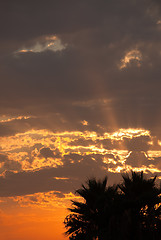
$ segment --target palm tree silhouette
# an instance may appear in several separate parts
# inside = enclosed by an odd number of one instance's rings
[[[122,203],[124,214],[123,212],[122,217],[126,215],[126,219],[124,219],[124,224],[128,225],[128,239],[161,239],[161,208],[160,203],[161,205],[161,199],[160,195],[161,191],[161,188],[156,186],[156,176],[150,179],[146,179],[143,174],[143,172],[133,172],[132,170],[131,175],[127,174],[122,175],[124,181],[119,186],[122,192],[122,200],[121,205]]]
[[[96,178],[90,179],[86,182],[86,186],[82,184],[82,187],[76,191],[84,200],[84,202],[72,201],[73,208],[68,209],[73,213],[66,217],[64,222],[67,229],[66,234],[69,235],[69,239],[73,240],[75,239],[90,240],[101,239],[101,240],[105,239],[106,234],[107,230],[107,226],[111,215],[112,215],[112,210],[114,207],[114,203],[115,195],[117,195],[117,187],[115,186],[107,187],[107,176],[102,180],[97,181]]]
[[[68,209],[72,212],[65,218],[64,223],[67,230],[65,235],[68,235],[70,240],[130,240],[136,239],[141,240],[161,240],[161,187],[156,187],[156,177],[149,179],[145,179],[143,172],[133,172],[132,170],[131,174],[123,174],[122,176],[123,180],[121,184],[110,186],[107,187],[107,176],[102,180],[97,180],[94,178],[87,180],[86,185],[82,185],[82,187],[75,192],[82,197],[83,200],[79,202],[77,201],[72,201],[72,207]]]

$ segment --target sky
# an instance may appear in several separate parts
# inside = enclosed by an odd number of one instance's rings
[[[161,177],[161,56],[161,4],[159,0],[51,0],[28,1],[20,0],[2,0],[0,11],[0,239],[5,240],[65,240],[63,220],[69,212],[67,208],[71,205],[71,199],[82,200],[74,193],[88,178],[95,177],[100,179],[107,175],[109,185],[116,184],[121,181],[121,174],[132,171],[144,171],[146,177],[158,176],[158,182]]]

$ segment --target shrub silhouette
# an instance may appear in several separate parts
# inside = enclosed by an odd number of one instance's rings
[[[127,174],[122,175],[122,183],[117,185],[107,186],[107,176],[102,180],[97,180],[94,178],[90,179],[79,189],[75,192],[82,197],[83,201],[82,202],[72,201],[72,207],[69,209],[71,213],[65,218],[64,223],[67,230],[65,235],[68,235],[70,240],[99,240],[114,239],[122,240],[137,239],[142,240],[147,239],[157,240],[161,239],[161,199],[160,195],[161,191],[160,187],[155,186],[156,177],[150,179],[146,179],[143,174],[143,172],[133,172],[132,170],[131,175]]]

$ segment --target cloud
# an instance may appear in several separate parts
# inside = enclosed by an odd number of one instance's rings
[[[156,157],[156,150],[158,150],[158,157],[161,155],[160,150],[161,148],[156,138],[151,137],[150,132],[144,129],[120,129],[116,132],[105,132],[101,134],[93,131],[69,131],[55,132],[42,129],[37,130],[31,130],[26,132],[18,133],[12,136],[5,137],[1,137],[1,154],[6,156],[10,161],[19,162],[23,171],[33,171],[49,167],[59,168],[59,166],[66,166],[66,163],[72,163],[85,161],[88,157],[94,161],[99,162],[103,168],[112,169],[117,172],[117,167],[119,167],[121,172],[125,170],[125,161],[129,152],[145,152],[151,156],[149,157]],[[17,171],[22,171],[17,164]],[[8,169],[2,168],[0,169],[4,172]]]
[[[13,121],[17,120],[28,119],[32,117],[28,116],[20,116],[8,118],[8,117],[4,115],[5,116],[0,117],[0,123],[4,123]]]
[[[141,168],[142,166],[146,166],[150,165],[150,162],[144,152],[136,151],[135,152],[131,152],[126,161],[126,164],[132,166],[130,167],[134,167]]]
[[[151,159],[150,164],[151,164],[158,169],[161,170],[161,157],[155,157]]]
[[[67,206],[70,202],[71,199],[75,199],[80,198],[71,193],[67,194],[62,194],[61,192],[57,191],[49,191],[51,192],[41,193],[37,193],[30,195],[14,197],[12,197],[13,201],[17,202],[21,205],[20,206],[26,207],[30,207],[29,206],[33,208],[33,207],[46,208],[52,211],[57,208],[57,207],[62,208],[62,205],[65,206],[63,205]]]
[[[92,160],[91,156],[86,156],[82,162],[76,162],[72,163],[67,161],[64,166],[60,166],[57,168],[49,168],[43,169],[36,171],[31,171],[15,173],[11,172],[6,172],[5,177],[0,177],[0,187],[1,189],[0,196],[16,196],[36,193],[39,192],[56,191],[60,191],[63,193],[74,192],[80,186],[80,182],[84,181],[89,177],[94,177],[92,176],[100,177],[105,176],[108,172],[102,168],[103,163],[98,165],[97,161]],[[108,173],[109,179],[109,184],[115,181],[120,178],[119,174]],[[110,179],[110,176],[114,177]]]
[[[66,47],[66,45],[63,45],[61,41],[58,37],[54,36],[46,36],[42,38],[41,38],[36,41],[35,42],[34,44],[27,48],[23,48],[16,51],[15,54],[30,53],[30,52],[33,53],[40,53],[46,51],[51,51],[55,52],[64,50]]]
[[[3,154],[0,154],[0,163],[3,162],[5,162],[7,159],[8,161],[8,159],[7,155]]]
[[[40,155],[46,158],[51,157],[52,158],[57,157],[61,157],[61,155],[58,149],[51,150],[50,148],[41,148],[40,151]]]
[[[18,161],[10,160],[7,155],[3,154],[0,154],[0,174],[4,175],[2,174],[6,172],[4,171],[11,171],[18,172],[22,170],[21,162],[20,164]]]
[[[2,186],[2,195],[11,195],[32,193],[40,191],[56,190],[66,191],[70,190],[87,176],[109,174],[115,179],[118,173],[132,168],[144,166],[147,171],[160,171],[160,151],[156,159],[154,150],[160,150],[159,140],[161,140],[160,122],[161,118],[160,104],[161,100],[161,83],[160,79],[161,73],[160,65],[161,57],[160,51],[161,47],[160,14],[160,7],[157,1],[98,1],[85,0],[81,1],[49,1],[45,2],[37,1],[16,1],[12,3],[3,0],[0,11],[0,26],[1,30],[0,49],[0,77],[1,81],[0,108],[1,116],[6,115],[6,118],[0,118],[1,154],[2,163],[5,167],[3,171],[9,170],[5,178],[1,177],[0,182]],[[62,180],[53,177],[68,178],[69,185]],[[151,152],[151,157],[146,157]]]
[[[151,145],[149,143],[151,140],[150,136],[141,136],[137,137],[133,137],[132,139],[124,138],[124,143],[126,147],[129,151],[142,151],[146,152],[150,149]]]
[[[1,137],[6,136],[14,135],[16,133],[14,129],[13,128],[0,123],[0,135]]]
[[[63,132],[57,133],[41,130],[22,133],[8,138],[8,143],[7,147],[2,140],[2,151],[8,154],[1,154],[3,175],[1,175],[0,180],[1,196],[15,196],[38,193],[39,192],[60,191],[62,194],[72,192],[79,186],[80,182],[84,182],[86,178],[96,176],[101,177],[107,175],[109,176],[109,183],[115,183],[116,180],[119,180],[122,173],[131,169],[144,170],[149,174],[156,173],[160,174],[160,169],[159,160],[161,155],[161,151],[150,150],[149,145],[150,135],[145,135],[146,130],[127,130],[123,129],[121,135],[121,129],[116,135],[116,132],[104,133],[104,135],[100,135],[93,132]]]
[[[80,122],[83,124],[81,125],[87,126],[88,124],[89,123],[85,120],[84,120]]]
[[[135,62],[134,63],[136,62],[136,66],[139,67],[141,66],[142,55],[139,50],[135,49],[133,50],[132,50],[126,53],[124,57],[121,59],[121,63],[119,67],[120,67],[120,69],[126,68],[131,62]]]
[[[20,163],[17,161],[7,160],[9,161],[5,161],[3,167],[2,168],[6,171],[14,171],[18,172],[21,171],[22,167]]]

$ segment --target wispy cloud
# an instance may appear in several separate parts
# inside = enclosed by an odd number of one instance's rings
[[[13,117],[5,116],[6,115],[0,117],[0,123],[4,123],[11,122],[17,120],[24,120],[32,118],[34,118],[34,116],[17,116]]]
[[[46,37],[42,37],[36,40],[28,47],[21,48],[15,52],[15,54],[26,53],[32,52],[33,53],[40,53],[46,51],[51,51],[55,52],[64,50],[67,46],[67,45],[62,43],[61,39],[60,39],[56,36],[44,36]]]

